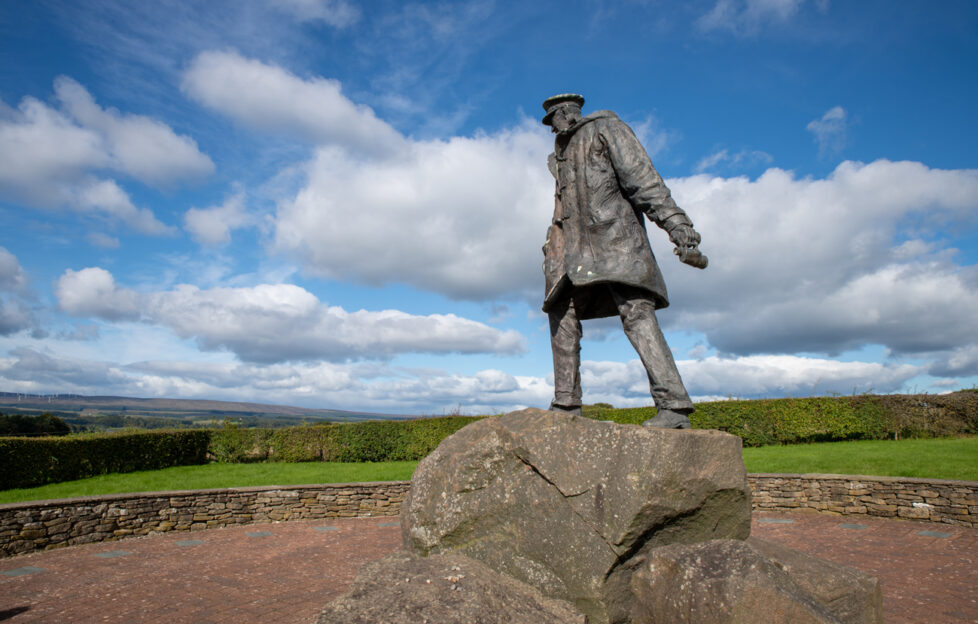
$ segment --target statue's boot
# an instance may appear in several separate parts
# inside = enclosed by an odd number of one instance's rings
[[[646,427],[651,427],[677,429],[691,429],[691,424],[687,415],[692,411],[661,409],[657,411],[657,415],[651,419],[645,421],[641,424]]]
[[[559,405],[552,402],[548,410],[558,412],[569,414],[575,416],[582,416],[582,408],[580,405],[574,406],[569,406]]]

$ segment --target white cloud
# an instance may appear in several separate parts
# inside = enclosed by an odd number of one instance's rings
[[[900,354],[931,352],[973,343],[978,331],[978,318],[970,312],[978,307],[978,279],[975,268],[955,265],[942,245],[898,240],[898,226],[909,218],[921,224],[918,235],[927,237],[926,223],[973,225],[978,198],[978,170],[936,170],[917,163],[880,161],[868,164],[844,162],[826,179],[797,179],[790,173],[772,168],[755,181],[697,176],[668,182],[679,202],[690,214],[703,236],[702,250],[712,259],[706,272],[695,272],[668,258],[661,263],[675,308],[659,315],[669,322],[705,332],[710,344],[722,352],[741,354],[810,352],[836,353],[868,344],[880,343]]]
[[[173,229],[156,219],[151,210],[134,206],[128,194],[124,191],[112,180],[94,180],[76,188],[74,200],[77,207],[83,211],[106,215],[119,220],[136,230],[145,234],[156,235],[171,233]]]
[[[503,331],[451,314],[413,315],[395,310],[348,312],[339,307],[325,305],[305,289],[289,284],[265,284],[247,288],[216,288],[205,290],[189,285],[180,285],[172,290],[142,294],[117,286],[111,273],[96,267],[75,271],[69,270],[57,281],[56,292],[61,309],[76,316],[89,316],[113,320],[137,320],[169,328],[180,338],[194,338],[203,350],[229,350],[245,361],[268,363],[293,360],[383,359],[402,353],[484,353],[515,354],[526,350],[522,336],[516,331]]]
[[[321,78],[303,79],[278,66],[246,58],[235,52],[207,51],[197,56],[185,72],[181,87],[187,95],[204,105],[226,115],[247,126],[268,132],[283,133],[297,139],[318,144],[338,145],[354,153],[379,156],[398,151],[404,144],[404,138],[387,123],[379,119],[369,107],[355,104],[343,95],[339,81]]]
[[[321,21],[329,25],[339,28],[343,28],[354,24],[360,19],[361,15],[359,8],[343,0],[268,0],[270,5],[288,13],[300,21]]]
[[[35,320],[29,308],[20,301],[12,298],[0,297],[0,336],[7,336],[28,329],[35,327]]]
[[[145,116],[122,114],[113,109],[102,109],[84,87],[70,78],[63,76],[56,79],[54,84],[56,95],[72,118],[83,127],[98,133],[110,160],[110,167],[151,185],[165,185],[178,180],[195,180],[211,174],[215,168],[212,161],[198,149],[196,142],[189,137],[176,134],[169,126]]]
[[[354,278],[373,284],[399,282],[458,298],[484,299],[532,293],[542,289],[540,248],[551,216],[553,181],[544,164],[552,143],[536,122],[527,121],[520,127],[491,135],[413,142],[399,158],[354,163],[341,149],[320,148],[308,168],[308,184],[293,200],[280,203],[275,221],[275,247],[300,259],[311,271],[326,277]]]
[[[157,220],[149,210],[135,207],[127,193],[114,180],[102,177],[104,172],[118,172],[151,185],[167,185],[178,181],[198,179],[211,173],[215,167],[209,158],[200,152],[191,138],[174,133],[168,126],[144,116],[122,114],[112,109],[102,109],[82,86],[70,78],[62,76],[55,80],[55,90],[63,110],[57,110],[32,97],[24,97],[17,111],[0,117],[0,196],[46,208],[64,207],[117,219],[145,234],[162,234],[172,230]]]
[[[824,113],[821,118],[813,120],[807,124],[806,129],[813,134],[819,149],[819,156],[824,157],[834,155],[842,151],[847,142],[847,112],[840,106],[835,106]]]
[[[924,368],[907,364],[885,364],[874,362],[847,362],[789,355],[724,358],[713,356],[698,359],[677,361],[685,386],[692,397],[729,397],[734,391],[736,397],[805,396],[820,394],[848,394],[872,391],[878,393],[898,391],[906,381],[923,372]],[[608,402],[620,407],[651,405],[649,385],[645,370],[638,359],[623,363],[586,361],[582,363],[582,383],[586,402]]]
[[[5,248],[0,246],[0,291],[22,291],[26,288],[27,282],[27,276],[16,257]]]
[[[799,10],[805,0],[717,0],[713,8],[697,20],[697,25],[702,31],[726,30],[739,35],[751,35],[757,33],[760,28],[769,23],[783,23],[791,19]]]
[[[62,310],[75,316],[90,316],[113,320],[135,320],[139,318],[139,296],[135,291],[117,287],[114,278],[110,272],[98,267],[90,267],[79,271],[67,270],[58,280],[55,285],[55,293]]]
[[[184,228],[199,242],[205,245],[215,246],[230,243],[232,229],[243,227],[252,223],[252,219],[244,207],[244,196],[241,192],[231,196],[221,205],[202,209],[192,208],[187,211],[184,216]]]

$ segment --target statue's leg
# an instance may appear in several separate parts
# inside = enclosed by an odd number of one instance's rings
[[[555,398],[551,405],[551,409],[577,414],[581,414],[582,393],[580,375],[580,343],[582,335],[582,327],[577,315],[572,297],[565,297],[549,311],[550,330],[554,369]]]
[[[689,428],[688,416],[693,410],[693,405],[684,386],[672,355],[659,326],[655,314],[655,305],[652,297],[640,289],[626,286],[613,285],[610,289],[617,305],[625,333],[638,354],[647,372],[652,396],[658,412],[658,420],[650,425],[683,428]]]

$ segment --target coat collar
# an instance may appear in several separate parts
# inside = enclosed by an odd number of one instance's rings
[[[567,140],[580,129],[587,124],[600,119],[613,118],[618,119],[617,115],[613,112],[608,110],[601,110],[590,114],[584,117],[564,131],[557,133],[558,140]]]

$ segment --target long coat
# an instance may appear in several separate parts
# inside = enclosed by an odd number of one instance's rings
[[[543,310],[548,312],[557,301],[573,292],[576,296],[594,291],[583,310],[578,302],[579,318],[597,318],[619,314],[610,296],[599,292],[598,285],[612,283],[625,284],[648,290],[659,309],[669,305],[665,284],[651,249],[644,222],[645,215],[660,226],[676,214],[684,223],[689,220],[678,206],[631,129],[611,111],[600,111],[583,118],[567,130],[558,134],[549,165],[556,179],[555,212],[544,247],[546,288]]]

